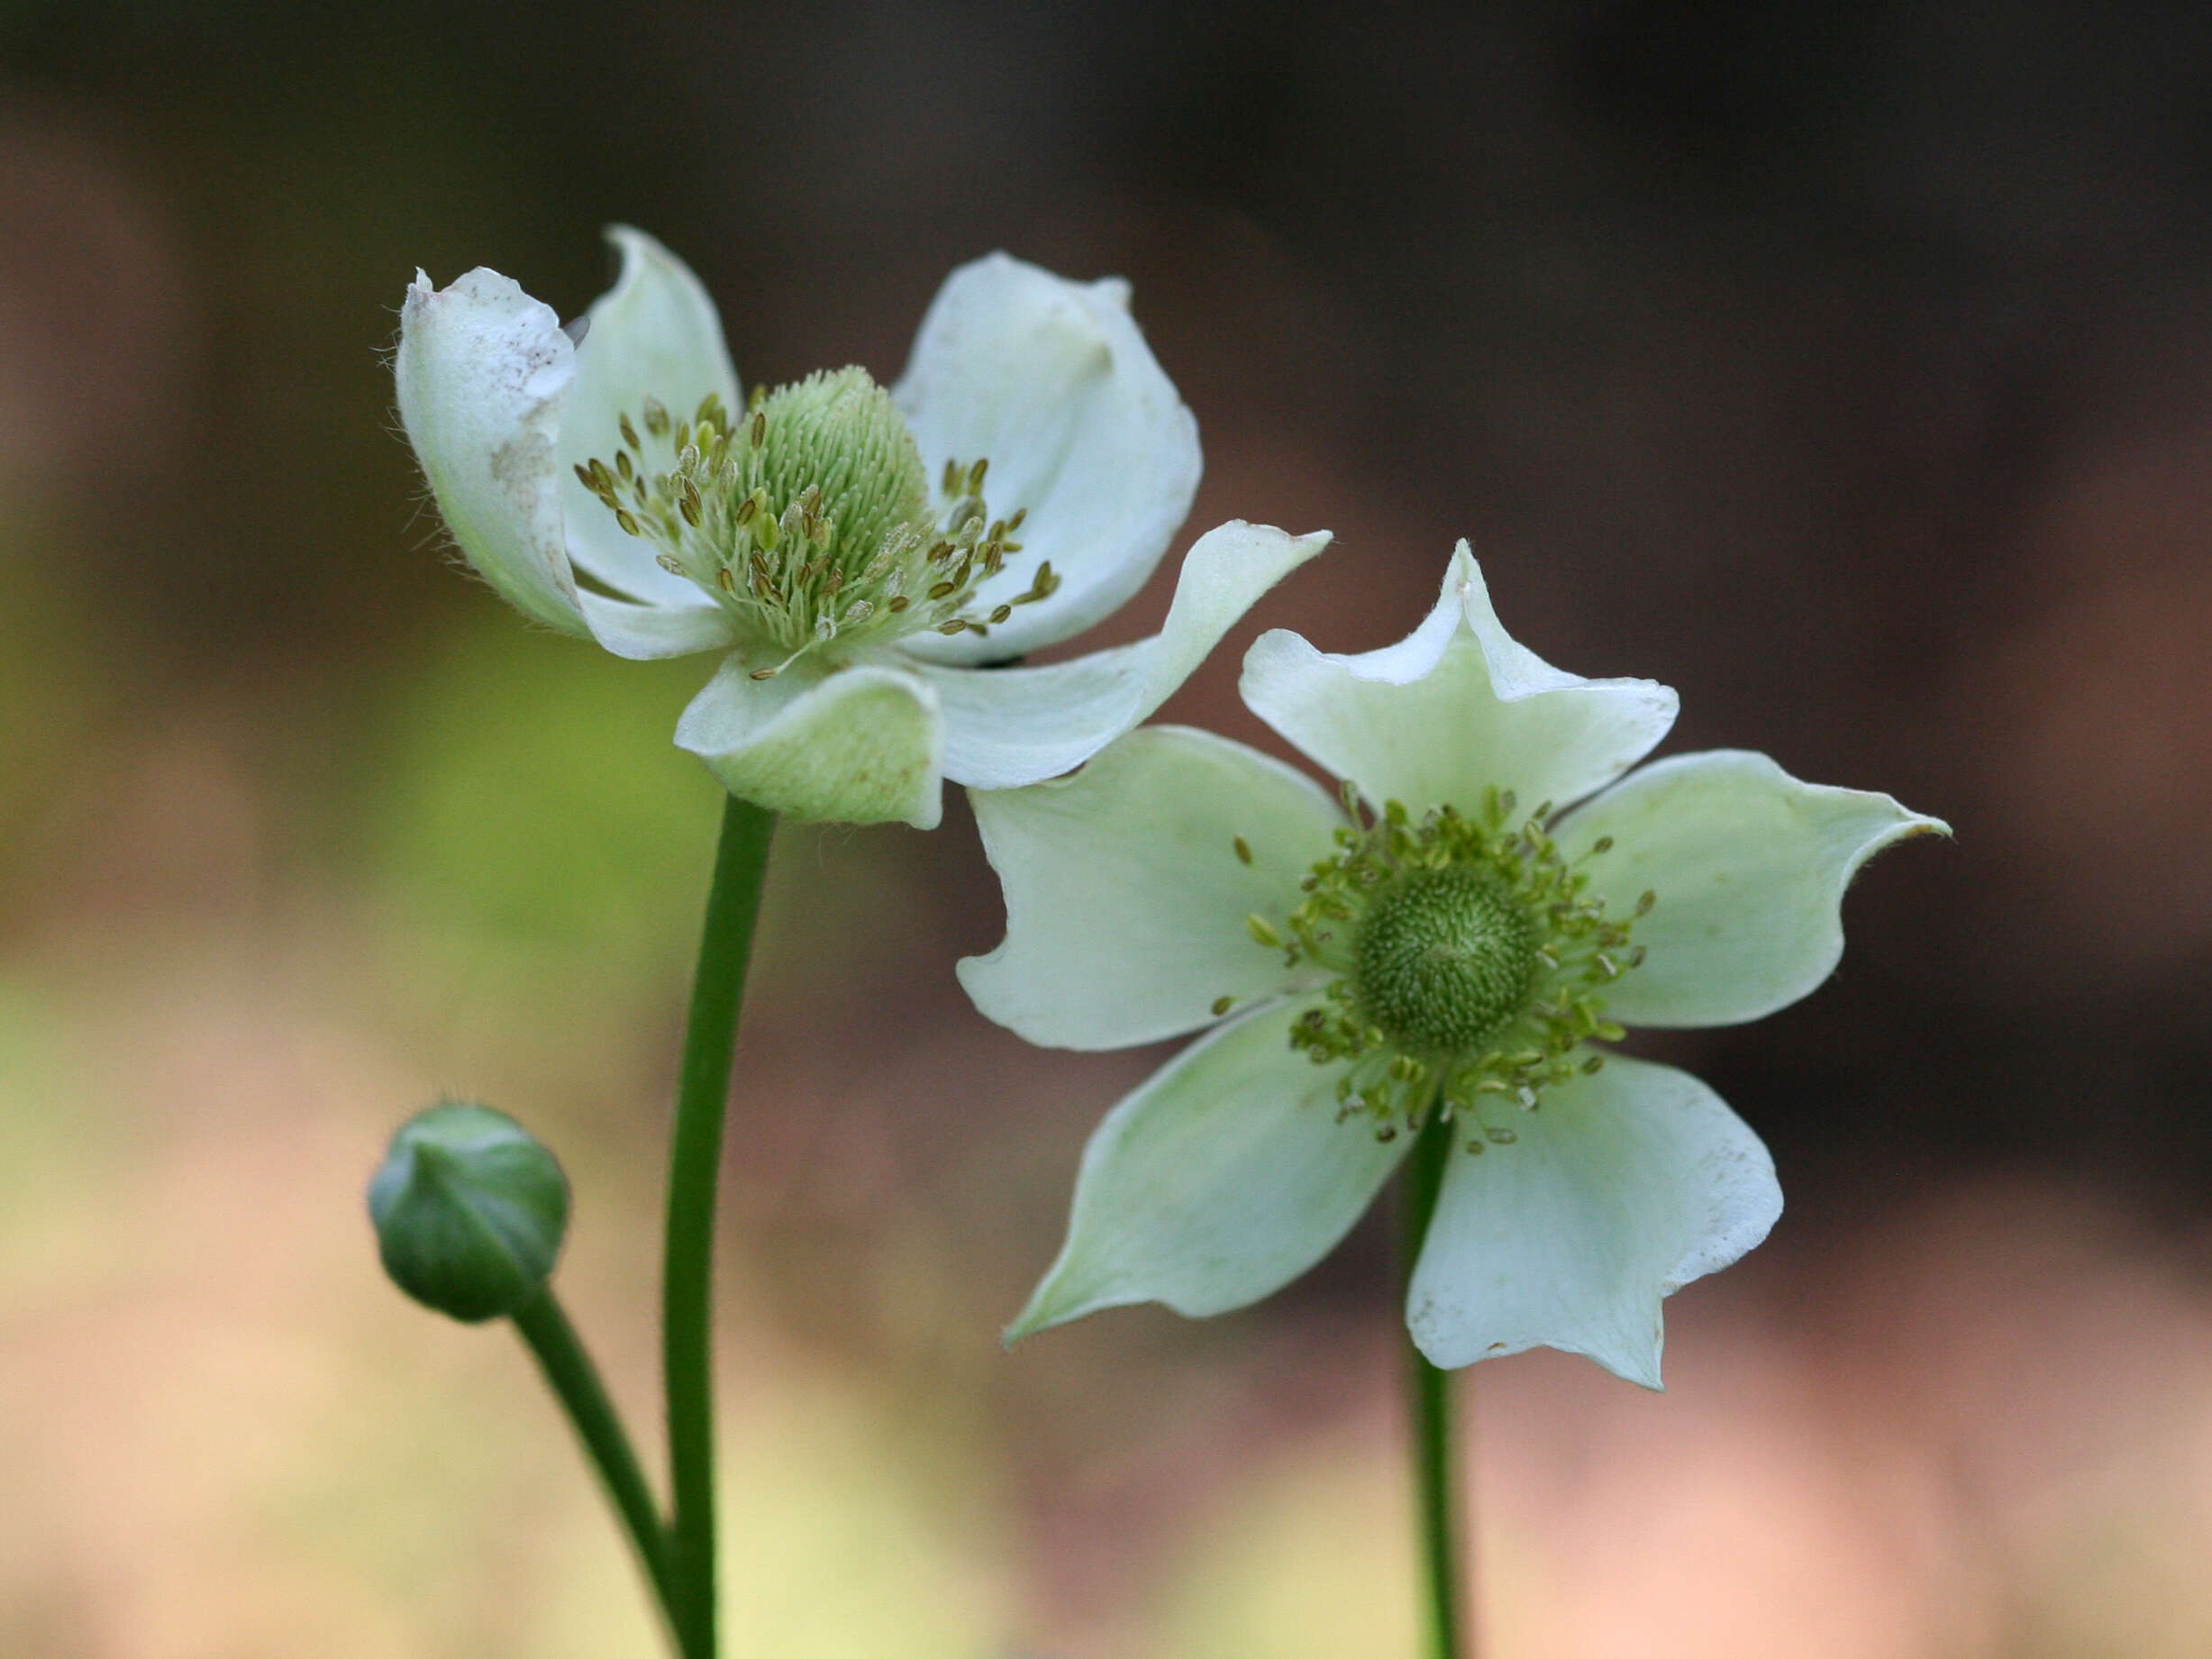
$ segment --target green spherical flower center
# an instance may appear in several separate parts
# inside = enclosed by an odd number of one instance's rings
[[[1014,539],[1027,513],[996,519],[983,497],[988,460],[947,462],[934,492],[910,429],[889,395],[860,368],[844,368],[756,394],[736,419],[712,395],[686,420],[649,398],[635,418],[624,415],[613,465],[596,458],[575,470],[624,532],[652,543],[659,564],[715,597],[736,622],[742,650],[768,659],[753,677],[769,678],[811,650],[835,652],[923,631],[987,634],[1019,606],[1049,597],[1060,584],[1048,561],[1040,564],[1028,588],[984,609],[977,595],[1022,548]]]
[[[1357,1005],[1394,1045],[1412,1054],[1448,1057],[1466,1053],[1492,1035],[1525,999],[1540,967],[1531,918],[1492,878],[1471,869],[1447,869],[1408,873],[1374,900],[1353,936],[1352,984]]]
[[[1416,820],[1395,800],[1370,816],[1350,784],[1343,797],[1349,822],[1335,831],[1333,853],[1309,867],[1295,901],[1273,916],[1253,913],[1245,923],[1257,943],[1283,952],[1287,967],[1320,971],[1319,997],[1290,1025],[1289,1043],[1317,1065],[1335,1068],[1340,1116],[1366,1117],[1384,1140],[1441,1113],[1465,1126],[1461,1143],[1473,1152],[1516,1138],[1496,1114],[1536,1109],[1542,1091],[1604,1063],[1586,1044],[1619,1040],[1623,1028],[1603,1017],[1604,989],[1643,961],[1643,950],[1629,943],[1634,922],[1656,902],[1647,891],[1627,916],[1612,916],[1590,889],[1588,862],[1611,849],[1609,836],[1570,860],[1550,834],[1550,806],[1519,819],[1512,792],[1491,789],[1467,813],[1446,804]],[[1242,836],[1232,839],[1235,857],[1251,864],[1252,846]],[[1233,998],[1214,1004],[1216,1016],[1230,1012]]]

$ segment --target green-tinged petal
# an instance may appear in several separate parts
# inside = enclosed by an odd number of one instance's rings
[[[1256,944],[1245,919],[1257,912],[1280,928],[1306,868],[1326,853],[1342,810],[1304,774],[1243,746],[1199,730],[1162,725],[1133,732],[1072,777],[1027,788],[970,795],[986,852],[1004,887],[1008,934],[996,951],[959,963],[960,980],[983,1014],[1036,1044],[1099,1050],[1155,1041],[1208,1025],[1217,998],[1243,1003],[1279,994],[1289,977],[1280,952]]]
[[[575,350],[554,313],[502,275],[479,267],[440,291],[419,271],[405,299],[395,369],[401,419],[448,528],[469,563],[501,596],[531,618],[573,634],[587,635],[564,547],[561,498],[554,464],[563,404],[575,379]]]
[[[705,397],[715,395],[730,411],[742,411],[738,378],[731,365],[715,308],[700,282],[685,264],[653,238],[628,226],[612,226],[606,233],[621,258],[616,285],[591,305],[576,354],[576,376],[557,439],[558,471],[567,518],[569,551],[577,567],[616,590],[637,598],[681,606],[697,606],[701,589],[656,563],[652,544],[623,533],[610,511],[579,481],[573,469],[596,457],[612,463],[623,442],[618,422],[626,412],[636,424],[646,398],[655,398],[678,419],[689,419]]]
[[[730,614],[710,602],[664,605],[634,603],[579,589],[578,601],[595,638],[612,653],[633,660],[651,660],[729,648],[734,639]]]
[[[1058,664],[990,670],[924,665],[919,670],[935,687],[943,706],[946,728],[945,771],[950,779],[979,788],[998,789],[1031,784],[1069,770],[1145,719],[1175,691],[1262,593],[1330,542],[1326,531],[1294,537],[1274,528],[1232,521],[1200,537],[1185,560],[1174,600],[1159,635]]]
[[[1024,550],[979,591],[979,614],[1027,591],[1041,563],[1049,561],[1060,584],[1050,598],[1020,606],[988,635],[925,636],[916,652],[942,662],[976,662],[1018,655],[1073,635],[1117,608],[1144,585],[1189,509],[1202,469],[1197,426],[1128,313],[1128,285],[1117,279],[1078,284],[1000,253],[957,269],[946,281],[924,320],[904,377],[894,389],[933,479],[951,461],[988,460],[988,498],[995,513],[1028,512],[1018,535]]]
[[[1657,898],[1652,911],[1634,923],[1634,937],[1647,959],[1605,992],[1607,1016],[1630,1025],[1705,1026],[1755,1020],[1810,993],[1835,969],[1843,947],[1840,902],[1853,874],[1874,852],[1905,837],[1949,830],[1941,821],[1910,812],[1887,795],[1802,783],[1761,753],[1719,750],[1673,757],[1644,768],[1573,813],[1559,832],[1562,849],[1579,858],[1601,837],[1612,836],[1613,847],[1589,861],[1592,891],[1616,915],[1628,915],[1645,890]]]
[[[1317,1068],[1288,1046],[1288,1024],[1305,1004],[1279,1002],[1224,1025],[1194,1044],[1112,1109],[1084,1150],[1066,1242],[1056,1262],[1007,1333],[1009,1341],[1108,1307],[1154,1299],[1188,1317],[1207,1316],[1243,1306],[1272,1292],[1312,1266],[1350,1230],[1404,1153],[1407,1137],[1380,1144],[1366,1123],[1336,1121],[1334,1068]]]
[[[1518,1138],[1477,1156],[1455,1153],[1407,1293],[1407,1322],[1414,1342],[1434,1364],[1450,1369],[1542,1345],[1585,1354],[1625,1379],[1655,1390],[1661,1386],[1661,1299],[1688,1282],[1732,1263],[1765,1237],[1781,1211],[1781,1196],[1771,1157],[1753,1132],[1699,1080],[1671,1068],[1612,1055],[1601,1071],[1546,1089],[1538,1111],[1495,1108]]]
[[[825,671],[804,661],[768,680],[751,679],[744,659],[733,655],[686,709],[677,728],[677,745],[697,754],[731,793],[799,820],[861,823],[905,821],[919,828],[934,828],[942,817],[942,722],[932,688],[903,668],[871,662]]]
[[[1654,682],[1638,679],[1588,679],[1552,668],[1508,636],[1494,613],[1479,568],[1463,541],[1452,560],[1436,607],[1414,634],[1396,645],[1355,656],[1321,652],[1295,634],[1279,630],[1261,636],[1246,656],[1241,690],[1252,710],[1333,774],[1352,779],[1373,804],[1399,800],[1417,814],[1445,803],[1471,811],[1489,787],[1515,791],[1524,810],[1577,800],[1620,775],[1664,737],[1677,713],[1676,694]]]

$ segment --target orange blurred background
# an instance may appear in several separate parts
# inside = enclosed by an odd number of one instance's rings
[[[2012,0],[1969,11],[1646,1],[1400,9],[1352,30],[1326,6],[416,4],[304,9],[258,0],[12,0],[0,9],[0,1653],[57,1659],[643,1659],[657,1637],[619,1539],[516,1343],[423,1316],[381,1281],[360,1195],[390,1127],[449,1088],[517,1113],[562,1151],[578,1193],[562,1286],[649,1440],[659,1162],[715,791],[668,735],[704,664],[633,665],[526,627],[447,558],[396,427],[386,359],[406,280],[491,264],[571,314],[605,281],[603,222],[646,225],[706,278],[749,382],[857,360],[888,379],[942,274],[996,246],[1081,278],[1116,272],[1205,434],[1207,478],[1185,539],[1230,515],[1338,533],[1338,547],[1268,598],[1165,714],[1271,743],[1233,697],[1243,645],[1272,624],[1360,650],[1409,630],[1458,535],[1473,539],[1509,627],[1563,667],[1667,680],[1686,708],[1672,747],[1752,746],[1807,778],[1888,789],[1959,830],[1879,862],[1851,898],[1843,972],[1810,1001],[1760,1025],[1646,1044],[1709,1079],[1774,1146],[1791,1208],[1769,1245],[1673,1302],[1664,1397],[1545,1354],[1470,1372],[1482,1622],[1505,1659],[2139,1659],[2212,1652],[2212,14]],[[732,1125],[724,1281],[733,1658],[1324,1659],[1411,1652],[1411,1559],[1385,1232],[1372,1224],[1291,1291],[1212,1323],[1121,1311],[1001,1353],[995,1334],[1051,1254],[1088,1126],[1158,1056],[1034,1053],[969,1010],[950,968],[1000,935],[997,891],[957,801],[942,831],[788,829],[779,842]],[[1106,636],[1155,625],[1167,575]]]

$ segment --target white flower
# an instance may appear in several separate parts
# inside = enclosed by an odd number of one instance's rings
[[[1757,1137],[1709,1089],[1681,1071],[1598,1050],[1628,1025],[1703,1027],[1757,1019],[1814,990],[1840,960],[1843,890],[1871,854],[1902,837],[1945,828],[1883,795],[1801,784],[1761,754],[1724,751],[1675,756],[1622,777],[1671,726],[1675,694],[1644,679],[1585,679],[1550,667],[1506,634],[1463,542],[1430,617],[1400,644],[1361,655],[1325,655],[1288,632],[1269,633],[1248,653],[1241,688],[1253,711],[1346,786],[1340,800],[1290,767],[1205,732],[1164,726],[1132,733],[1070,779],[973,798],[988,855],[1005,887],[1008,936],[995,952],[960,963],[961,981],[983,1013],[1039,1044],[1103,1050],[1213,1027],[1108,1113],[1085,1151],[1065,1247],[1008,1335],[1015,1337],[1111,1306],[1155,1299],[1190,1316],[1223,1312],[1268,1295],[1319,1260],[1356,1221],[1434,1111],[1449,1115],[1454,1155],[1410,1284],[1406,1317],[1419,1350],[1445,1368],[1543,1345],[1585,1354],[1625,1379],[1659,1387],[1662,1298],[1759,1244],[1781,1208],[1772,1162]]]
[[[798,818],[937,824],[944,778],[989,789],[1036,782],[1075,766],[1156,709],[1259,595],[1328,542],[1232,522],[1192,547],[1161,634],[1049,667],[991,668],[1087,629],[1142,587],[1188,511],[1201,471],[1196,425],[1129,316],[1124,282],[1074,284],[1000,254],[954,271],[925,316],[905,376],[888,394],[855,368],[742,398],[713,305],[688,269],[643,232],[617,227],[621,278],[570,330],[509,278],[479,268],[439,291],[420,272],[406,296],[396,365],[400,415],[448,526],[471,566],[524,615],[632,659],[725,652],[722,668],[681,717],[676,736],[735,794]]]

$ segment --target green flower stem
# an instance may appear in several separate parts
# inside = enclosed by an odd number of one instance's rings
[[[618,1415],[579,1336],[548,1285],[512,1315],[515,1326],[534,1354],[551,1390],[562,1406],[629,1534],[671,1631],[676,1628],[677,1610],[669,1539],[657,1504]]]
[[[1429,1659],[1474,1659],[1465,1625],[1454,1454],[1451,1373],[1434,1366],[1408,1340],[1406,1346],[1413,1428],[1412,1441],[1425,1593]],[[1403,1195],[1402,1272],[1410,1282],[1455,1144],[1454,1125],[1433,1107],[1406,1165]]]
[[[677,1638],[685,1659],[714,1659],[717,1652],[712,1314],[715,1221],[725,1108],[746,973],[775,820],[772,812],[733,798],[726,798],[683,1046],[667,1205],[663,1292],[663,1358],[672,1499],[671,1560]]]

